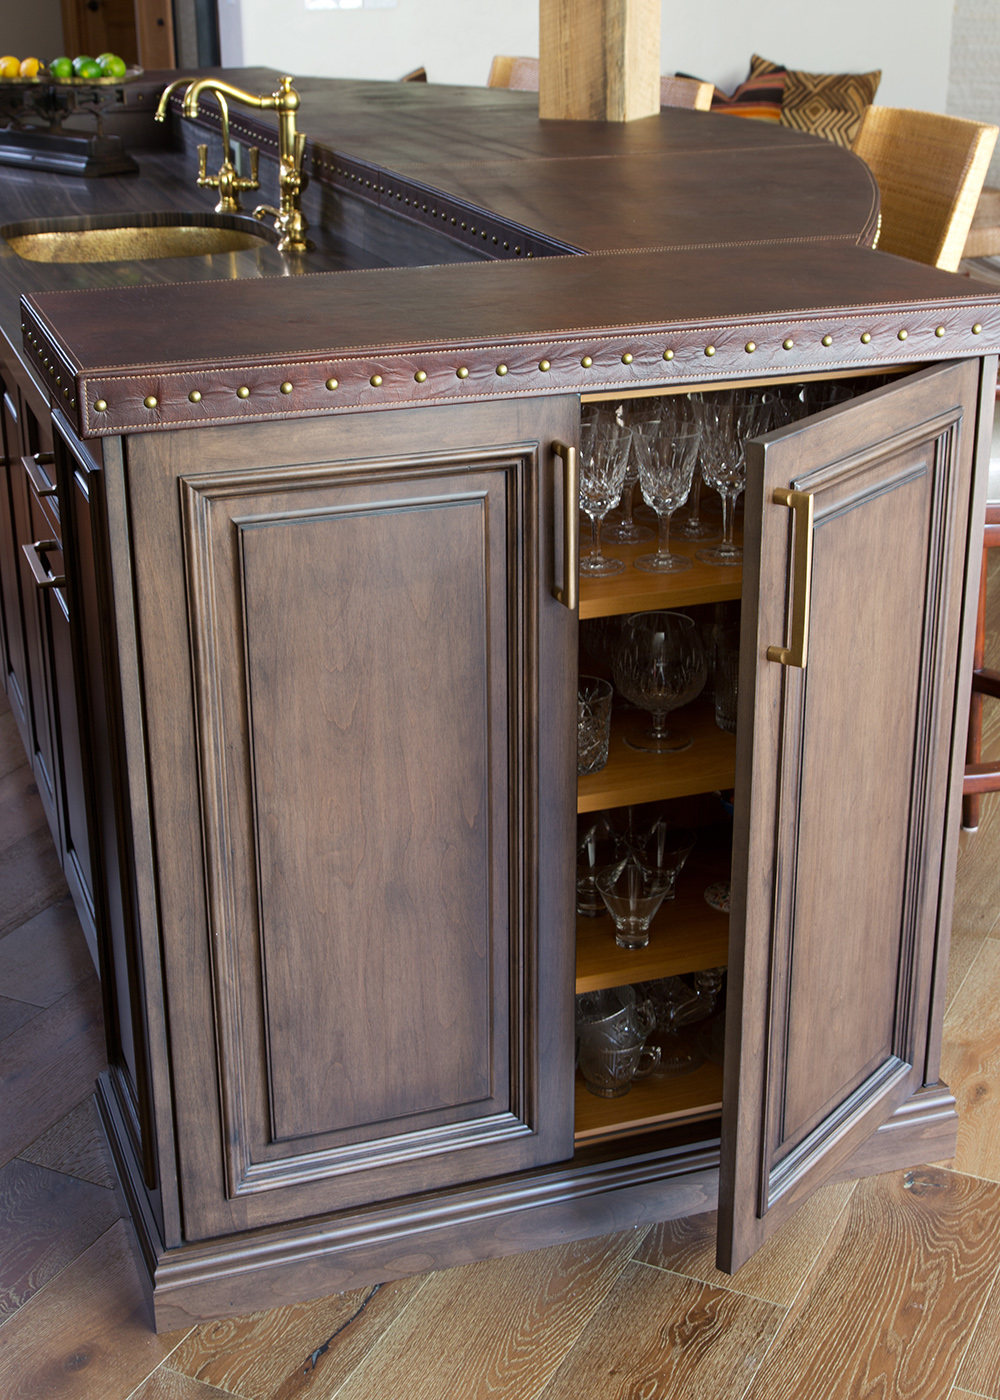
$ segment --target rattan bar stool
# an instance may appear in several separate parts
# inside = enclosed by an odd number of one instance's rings
[[[997,126],[929,112],[871,105],[866,111],[852,149],[872,169],[881,193],[881,225],[878,245],[879,249],[954,272],[958,268],[998,133]]]

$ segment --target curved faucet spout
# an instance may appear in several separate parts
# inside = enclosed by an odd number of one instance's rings
[[[223,138],[229,162],[227,98],[255,110],[272,110],[278,114],[278,139],[280,208],[275,218],[280,250],[305,251],[309,245],[305,237],[306,223],[301,211],[301,193],[307,182],[302,166],[306,136],[296,130],[296,113],[301,102],[289,76],[283,76],[276,91],[267,95],[251,94],[220,79],[206,77],[191,81],[184,95],[183,115],[191,120],[196,116],[201,95],[207,91],[216,96],[223,114]],[[260,205],[261,213],[271,211]],[[170,90],[163,98],[164,105]]]

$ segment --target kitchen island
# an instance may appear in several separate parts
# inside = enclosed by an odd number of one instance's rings
[[[624,127],[539,122],[528,93],[302,80],[314,257],[248,249],[202,258],[64,265],[33,264],[0,244],[7,474],[3,586],[8,687],[103,975],[111,1060],[98,1100],[159,1328],[410,1273],[720,1206],[720,1262],[734,1268],[820,1181],[948,1156],[956,1118],[938,1061],[1000,299],[987,287],[871,251],[878,197],[867,170],[844,150],[757,123],[671,110]],[[819,378],[853,383],[856,396],[751,445],[742,566],[583,583],[576,605],[574,462],[582,401]],[[604,773],[577,781],[574,764],[578,618],[741,602],[740,710],[736,739],[704,724],[685,762],[631,762],[618,745]],[[680,893],[644,955],[610,950],[574,912],[575,814],[639,802],[694,803],[734,788],[730,917]],[[711,968],[728,962],[725,1065],[597,1106],[574,1086],[573,991]],[[80,217],[194,205],[191,123],[175,116],[176,151],[139,152],[140,175],[73,188]],[[67,182],[16,173],[17,229],[51,219]],[[274,124],[233,106],[233,136],[262,147],[262,199],[273,181]],[[810,604],[794,562],[806,535],[813,542]],[[264,93],[276,75],[243,72],[226,79]],[[809,653],[790,657],[805,607]]]

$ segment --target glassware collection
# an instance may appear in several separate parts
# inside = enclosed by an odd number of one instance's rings
[[[591,523],[591,546],[579,563],[582,576],[603,576],[624,571],[625,560],[602,553],[603,543],[634,545],[653,538],[651,531],[636,521],[635,486],[659,525],[656,550],[639,555],[630,562],[640,571],[654,573],[682,572],[694,566],[691,556],[670,551],[670,533],[683,540],[720,542],[699,549],[694,558],[711,565],[728,566],[741,563],[743,553],[735,540],[736,507],[746,481],[746,446],[749,440],[783,426],[824,406],[812,386],[792,385],[763,390],[751,387],[639,399],[618,405],[588,405],[584,409],[581,426],[580,507]],[[710,487],[721,498],[721,527],[703,519],[702,485]],[[687,512],[673,525],[673,516],[687,506]]]

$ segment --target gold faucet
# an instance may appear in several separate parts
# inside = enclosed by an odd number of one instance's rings
[[[221,113],[221,135],[223,150],[223,163],[215,177],[207,174],[207,144],[198,144],[199,172],[197,182],[200,187],[218,188],[220,198],[214,209],[218,213],[239,213],[242,209],[238,196],[240,192],[259,189],[258,169],[259,151],[257,147],[249,148],[251,172],[249,177],[240,176],[235,167],[230,140],[228,103],[222,93],[215,93]],[[180,87],[190,85],[190,80],[185,78],[171,83],[162,94],[155,119],[162,122],[165,118],[169,97]]]
[[[271,214],[279,235],[278,250],[304,252],[309,246],[305,236],[307,225],[300,208],[301,193],[308,181],[302,167],[306,134],[296,131],[296,113],[301,102],[289,76],[283,76],[276,92],[262,96],[243,91],[221,80],[210,78],[197,79],[189,83],[183,101],[183,114],[190,119],[196,117],[200,95],[205,91],[213,93],[219,102],[222,115],[225,163],[217,178],[204,177],[205,162],[199,147],[200,167],[199,184],[217,184],[223,194],[222,178],[227,164],[231,165],[228,136],[228,111],[226,97],[254,109],[276,111],[278,116],[279,180],[279,208],[261,204],[253,210],[253,217],[260,219]],[[163,120],[170,94],[188,80],[172,82],[164,92],[156,115],[158,120]],[[232,169],[238,188],[256,188],[257,154],[253,149],[251,156],[254,184],[244,184]]]

